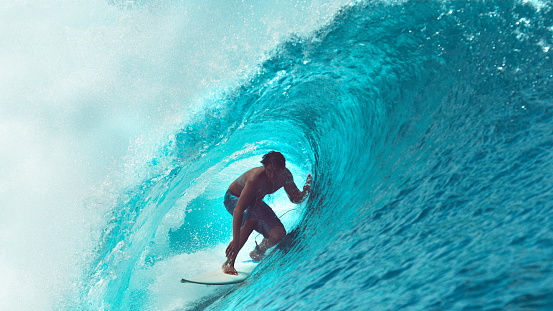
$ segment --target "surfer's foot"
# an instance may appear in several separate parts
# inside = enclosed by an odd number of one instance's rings
[[[250,256],[252,259],[253,260],[258,262],[262,260],[265,256],[264,251],[263,253],[257,244],[253,251],[250,252]]]
[[[238,274],[234,266],[234,263],[232,263],[228,260],[223,264],[222,269],[225,274],[233,275],[237,275]]]

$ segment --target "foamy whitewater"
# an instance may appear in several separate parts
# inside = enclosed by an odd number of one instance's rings
[[[274,1],[61,1],[5,1],[0,3],[0,310],[553,310],[553,9],[548,1]],[[231,235],[231,218],[221,203],[228,185],[245,170],[259,164],[262,155],[271,150],[282,152],[299,188],[309,173],[315,178],[309,200],[297,206],[289,202],[283,190],[265,199],[283,222],[289,234],[258,267],[251,277],[241,285],[215,286],[181,284],[179,279],[220,267]],[[243,260],[261,237],[254,232],[238,259]]]

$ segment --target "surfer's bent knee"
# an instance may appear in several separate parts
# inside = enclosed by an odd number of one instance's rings
[[[258,223],[258,219],[256,218],[249,218],[245,220],[243,226],[246,227],[246,226],[251,228],[255,228],[256,227]]]

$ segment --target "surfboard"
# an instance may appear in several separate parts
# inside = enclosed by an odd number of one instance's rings
[[[209,285],[226,285],[240,283],[249,277],[252,272],[258,263],[251,261],[244,262],[234,265],[239,275],[230,275],[223,273],[221,268],[188,278],[182,278],[180,283],[191,283]]]

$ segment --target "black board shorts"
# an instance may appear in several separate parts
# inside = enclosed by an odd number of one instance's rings
[[[268,239],[270,230],[276,226],[283,226],[281,222],[276,215],[272,209],[263,201],[259,201],[257,204],[248,206],[244,212],[241,227],[247,219],[253,218],[257,219],[257,226],[253,229],[261,234]],[[232,215],[236,206],[238,202],[239,197],[232,194],[229,189],[224,196],[224,205],[228,212]]]

